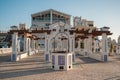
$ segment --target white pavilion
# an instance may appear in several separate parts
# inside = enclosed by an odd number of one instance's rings
[[[55,70],[68,70],[72,69],[72,65],[75,60],[76,53],[80,54],[86,57],[88,57],[101,61],[105,62],[108,61],[108,42],[107,35],[111,35],[113,34],[109,31],[109,27],[103,27],[99,29],[95,27],[94,28],[93,21],[89,21],[81,19],[81,17],[75,17],[74,20],[74,25],[73,27],[70,25],[71,15],[64,13],[51,9],[48,10],[36,13],[31,15],[32,20],[32,24],[30,28],[28,30],[24,24],[19,25],[19,27],[15,26],[10,28],[12,29],[7,33],[13,34],[12,35],[12,49],[11,60],[13,61],[17,61],[21,59],[36,53],[44,52],[45,58],[45,60],[51,62],[51,67]],[[102,36],[102,40],[98,40],[97,36]],[[76,49],[76,45],[77,43],[77,47]]]

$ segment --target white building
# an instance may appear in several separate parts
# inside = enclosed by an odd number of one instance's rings
[[[54,24],[60,21],[64,22],[65,23],[70,25],[70,23],[71,15],[61,12],[51,9],[49,9],[44,11],[36,13],[35,13],[31,15],[31,22],[32,26],[31,24],[31,30],[49,30],[50,28],[50,26],[48,25]],[[45,45],[45,33],[41,32],[41,33],[34,32],[32,33],[40,38],[38,42],[39,47],[39,51],[44,51]]]

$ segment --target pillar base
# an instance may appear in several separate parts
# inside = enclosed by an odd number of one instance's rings
[[[75,57],[76,57],[75,53],[72,53],[72,61],[75,62]]]
[[[89,53],[88,52],[84,52],[84,57],[88,57],[89,55]]]
[[[102,55],[102,60],[103,62],[107,62],[108,60],[108,55]]]
[[[45,54],[45,61],[51,61],[50,56],[50,54]]]
[[[73,69],[72,68],[72,54],[70,53],[59,53],[55,52],[57,53],[52,53],[51,57],[52,55],[52,69],[55,70],[65,70],[65,71]]]
[[[17,61],[17,54],[12,54],[11,57],[11,61]]]

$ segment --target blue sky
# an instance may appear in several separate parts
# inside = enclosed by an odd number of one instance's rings
[[[45,10],[51,8],[62,12],[67,13],[73,16],[83,16],[81,17],[89,20],[93,20],[95,24],[95,26],[100,27],[98,28],[105,26],[110,26],[111,29],[110,29],[113,34],[111,37],[116,39],[119,36],[120,32],[120,13],[120,0],[0,0],[0,29],[3,30],[8,30],[10,26],[14,25],[18,25],[20,23],[26,23],[26,24],[29,28],[31,24],[31,14]]]

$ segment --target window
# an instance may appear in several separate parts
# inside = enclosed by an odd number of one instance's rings
[[[52,55],[52,65],[55,65],[55,57],[56,56]]]
[[[72,59],[71,55],[69,55],[69,65],[72,64],[71,59]]]
[[[47,53],[45,57],[46,61],[50,60],[49,59],[49,55]]]
[[[58,56],[58,65],[65,65],[65,56]]]

